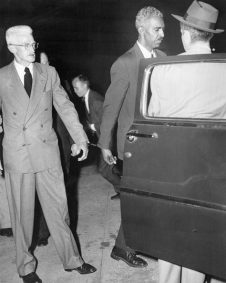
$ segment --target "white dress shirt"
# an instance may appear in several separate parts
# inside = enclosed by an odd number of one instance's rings
[[[90,92],[90,89],[88,89],[88,90],[84,96],[85,104],[86,108],[88,113],[90,113],[89,105],[88,101]],[[89,126],[95,133],[96,131],[96,129],[94,124],[89,124]]]
[[[90,90],[88,88],[88,90],[84,96],[85,104],[86,108],[88,113],[90,113],[88,100],[89,98],[89,94]]]
[[[14,59],[14,64],[17,72],[22,83],[24,86],[24,77],[25,73],[24,69],[25,71],[25,66],[24,66],[20,64],[15,60]],[[29,69],[31,73],[31,74],[33,78],[33,63],[32,63],[28,66],[27,66]]]
[[[145,58],[149,58],[156,57],[156,55],[154,51],[155,50],[150,51],[140,44],[138,40],[137,42],[137,46],[138,45],[144,57]]]

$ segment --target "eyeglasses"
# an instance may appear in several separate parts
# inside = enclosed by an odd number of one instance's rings
[[[19,44],[7,44],[10,45],[17,46],[21,46],[25,48],[27,51],[31,46],[33,49],[37,49],[39,45],[39,43],[35,42],[36,43],[33,43],[29,44],[31,43]]]

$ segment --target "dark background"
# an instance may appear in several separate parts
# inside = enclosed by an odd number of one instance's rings
[[[12,58],[6,48],[4,36],[5,30],[12,25],[23,24],[29,24],[34,30],[34,36],[36,41],[40,43],[40,50],[46,52],[52,65],[56,67],[63,81],[66,79],[70,81],[73,76],[83,72],[89,77],[94,88],[104,94],[110,82],[110,67],[115,59],[133,45],[137,38],[137,33],[134,24],[137,11],[141,8],[148,5],[154,6],[163,12],[166,26],[165,34],[165,38],[160,48],[169,55],[173,55],[183,51],[181,42],[178,22],[169,13],[179,14],[183,16],[192,0],[153,0],[149,1],[141,0],[0,0],[0,66],[3,66],[10,62]],[[226,0],[205,0],[220,10],[219,20],[217,27],[226,29]],[[216,50],[216,52],[226,52],[226,35],[224,33],[214,37],[212,45]]]

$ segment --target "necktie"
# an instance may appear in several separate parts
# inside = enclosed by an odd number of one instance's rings
[[[32,76],[28,67],[25,67],[24,83],[24,87],[29,97],[30,97],[30,95],[32,87]]]

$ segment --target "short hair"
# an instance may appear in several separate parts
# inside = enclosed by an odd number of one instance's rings
[[[22,25],[17,25],[19,26],[14,26],[7,29],[6,34],[6,39],[7,45],[14,44],[20,36],[23,36],[25,34],[31,34],[32,36],[33,31],[31,27],[30,26]]]
[[[185,30],[189,31],[189,32],[191,36],[191,42],[202,41],[208,41],[213,37],[213,33],[200,30],[190,26],[184,23],[181,23],[180,21],[180,26],[182,33]]]
[[[87,86],[88,88],[90,86],[90,82],[88,78],[84,75],[82,74],[80,74],[74,78],[73,81],[78,80],[88,85]]]
[[[154,16],[156,16],[162,18],[163,18],[163,14],[157,9],[155,7],[147,6],[138,11],[138,12],[136,16],[135,25],[137,30],[139,28],[144,25],[144,22]]]

